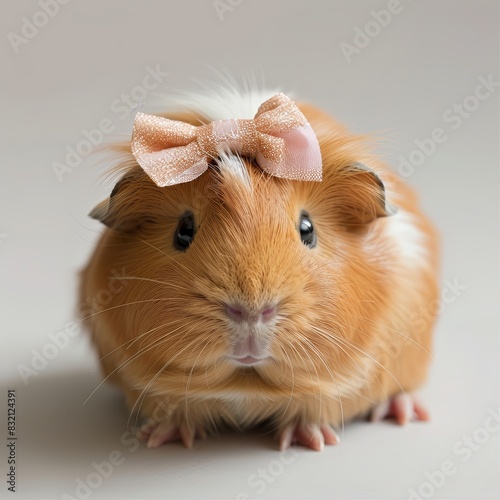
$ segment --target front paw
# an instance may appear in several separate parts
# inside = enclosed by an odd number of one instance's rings
[[[206,439],[207,435],[205,429],[199,426],[190,426],[184,422],[179,425],[173,423],[169,421],[157,422],[152,419],[146,419],[135,435],[141,440],[147,442],[147,448],[156,448],[164,444],[181,440],[186,448],[192,448],[195,438]]]
[[[286,425],[282,430],[278,432],[280,450],[284,450],[295,444],[301,445],[316,451],[322,451],[325,444],[330,445],[338,444],[340,440],[339,436],[331,426],[327,424],[320,425],[314,424],[308,424],[300,422]]]
[[[371,421],[374,422],[387,418],[394,418],[399,425],[403,425],[413,420],[422,421],[428,421],[430,418],[429,414],[426,408],[418,401],[414,395],[405,393],[400,393],[393,397],[389,400],[380,404],[371,411]]]

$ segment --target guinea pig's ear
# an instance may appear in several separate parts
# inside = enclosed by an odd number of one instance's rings
[[[131,202],[127,203],[127,196],[130,197],[128,192],[132,189],[137,182],[140,175],[136,172],[132,172],[125,175],[114,187],[109,197],[98,204],[94,208],[89,214],[90,217],[98,220],[110,228],[123,232],[128,232],[138,227],[142,218],[141,213],[135,210],[130,210]]]
[[[355,163],[342,170],[342,177],[345,182],[346,189],[343,192],[342,201],[345,223],[349,225],[356,226],[368,224],[378,217],[387,217],[396,213],[397,209],[389,204],[386,199],[385,187],[379,176],[371,169],[365,165],[360,163]]]

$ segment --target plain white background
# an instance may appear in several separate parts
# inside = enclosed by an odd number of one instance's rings
[[[74,0],[53,9],[44,19],[41,0],[6,3],[0,20],[2,71],[1,83],[0,296],[2,338],[0,410],[0,498],[32,499],[73,497],[98,499],[223,498],[410,498],[412,488],[424,498],[500,498],[498,429],[483,427],[498,409],[498,242],[499,86],[494,86],[477,101],[472,97],[481,77],[498,82],[499,5],[497,1],[402,1],[390,20],[376,21],[375,14],[399,2],[377,1],[224,0],[217,4],[211,0],[186,1]],[[150,67],[162,70],[161,90],[194,87],[193,79],[209,75],[206,63],[239,74],[256,72],[269,85],[321,106],[355,131],[383,136],[379,152],[398,171],[402,157],[419,162],[406,180],[418,190],[423,206],[441,231],[443,242],[442,284],[456,281],[462,288],[442,310],[436,332],[434,366],[423,396],[432,413],[432,422],[399,428],[389,423],[356,423],[345,427],[342,444],[319,453],[294,447],[294,455],[279,455],[270,439],[256,435],[223,434],[186,450],[177,444],[150,451],[125,437],[127,413],[114,389],[103,385],[85,406],[81,405],[101,379],[88,339],[77,325],[61,349],[49,350],[50,334],[75,321],[77,273],[89,256],[102,227],[85,214],[113,188],[103,168],[88,158],[58,179],[53,170],[54,161],[64,163],[68,147],[77,148],[88,131],[107,118],[115,134],[130,134],[134,111],[123,113],[122,95],[141,96],[142,81]],[[6,440],[7,388],[17,390],[17,494],[6,491],[7,453]],[[446,138],[420,161],[415,141],[431,137],[435,128],[442,128]],[[96,476],[93,464],[109,460],[110,454],[119,460],[112,470]],[[142,95],[143,111],[161,111],[156,94]],[[24,382],[19,372],[23,366],[35,370]],[[91,482],[91,490],[77,490],[78,480]],[[470,107],[459,120],[455,104]],[[53,358],[45,362],[35,359],[41,351]],[[344,54],[348,43],[354,48],[349,61]],[[450,475],[437,473],[444,465]]]

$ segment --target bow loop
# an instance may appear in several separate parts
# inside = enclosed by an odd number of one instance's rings
[[[205,125],[195,126],[185,123],[142,113],[136,115],[132,138],[132,152],[138,163],[157,185],[161,187],[190,181],[203,174],[207,169],[210,161],[218,155],[221,149],[228,149],[243,156],[254,158],[261,169],[271,175],[295,180],[314,181],[321,181],[322,160],[318,141],[308,121],[293,101],[281,92],[263,103],[259,108],[254,119],[242,119],[220,120]]]
[[[257,127],[261,132],[272,135],[276,135],[285,133],[295,128],[305,125],[308,121],[293,101],[283,93],[280,93],[264,102],[259,108],[254,118]]]

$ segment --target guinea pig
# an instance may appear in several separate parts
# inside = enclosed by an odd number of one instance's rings
[[[286,108],[273,109],[273,94],[263,91],[229,89],[187,97],[180,112],[137,116],[132,141],[116,146],[120,178],[109,196],[89,214],[106,225],[90,261],[80,275],[80,302],[105,378],[122,388],[138,434],[151,448],[180,439],[186,447],[223,427],[244,430],[265,423],[274,431],[281,450],[297,443],[315,450],[339,442],[338,428],[354,418],[394,418],[397,423],[428,419],[428,413],[412,393],[425,382],[431,357],[433,322],[428,305],[438,298],[438,234],[419,207],[416,194],[373,153],[366,138],[352,134],[319,108],[286,98]],[[290,176],[280,171],[282,159],[294,161]],[[106,290],[106,308],[97,298]],[[417,317],[425,309],[425,321]]]

